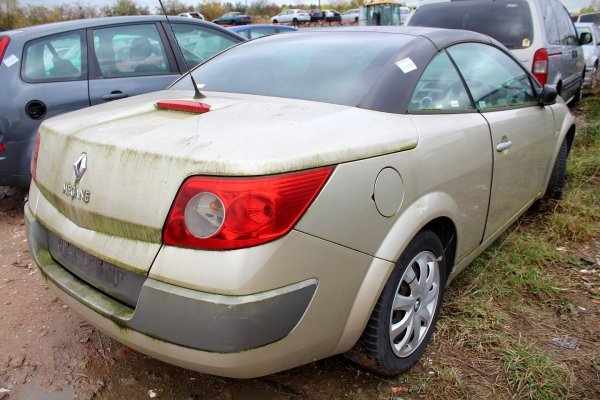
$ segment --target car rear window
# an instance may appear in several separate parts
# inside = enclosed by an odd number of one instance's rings
[[[529,5],[524,0],[499,0],[495,1],[473,1],[438,3],[418,7],[408,25],[470,30],[484,34],[494,38],[510,49],[521,49],[530,47],[533,41],[533,25],[531,11]]]
[[[583,14],[579,16],[577,22],[586,22],[593,23],[600,26],[600,13],[591,13],[587,14]]]
[[[306,33],[301,35],[277,35],[266,37],[256,42],[248,42],[231,49],[198,67],[193,73],[195,81],[207,91],[240,93],[299,99],[354,106],[358,105],[379,75],[381,71],[395,61],[394,56],[402,46],[402,41],[409,40],[402,35],[388,36],[358,34],[354,40],[348,40],[348,35],[338,35],[334,33]],[[172,87],[176,89],[192,89],[190,78],[183,77]]]

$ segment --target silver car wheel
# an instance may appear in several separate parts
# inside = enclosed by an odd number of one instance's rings
[[[396,290],[390,317],[389,335],[392,349],[396,356],[403,358],[410,356],[419,346],[430,329],[439,299],[440,291],[440,280],[439,265],[435,255],[428,251],[422,251],[415,256],[406,269]]]

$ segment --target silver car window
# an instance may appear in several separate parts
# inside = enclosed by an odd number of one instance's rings
[[[533,89],[529,75],[519,63],[515,61],[505,53],[496,48],[489,45],[477,43],[465,43],[450,47],[448,51],[464,78],[476,106],[479,110],[500,109],[537,105],[537,98]]]
[[[470,30],[488,35],[496,39],[510,49],[521,49],[530,47],[533,42],[534,34],[532,14],[529,4],[524,0],[498,0],[493,2],[487,1],[476,2],[472,1],[464,2],[446,2],[426,4],[417,8],[409,24],[415,26],[427,26],[445,28]]]
[[[441,52],[435,57],[428,66],[421,77],[417,85],[408,107],[409,112],[427,111],[428,112],[439,112],[473,110],[474,108],[471,103],[463,83],[455,68],[445,52]]]

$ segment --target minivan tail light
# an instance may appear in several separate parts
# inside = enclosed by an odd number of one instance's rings
[[[533,60],[532,72],[541,85],[545,85],[547,83],[548,75],[549,58],[548,53],[546,48],[540,48],[535,52]]]
[[[38,132],[35,137],[34,145],[32,153],[31,164],[31,171],[32,179],[36,181],[37,173],[37,165],[39,152],[40,142],[41,141],[39,132]]]
[[[3,60],[3,58],[8,47],[10,40],[11,39],[7,36],[6,36],[0,39],[0,64]]]
[[[167,245],[190,248],[215,250],[236,249],[259,245],[279,238],[288,233],[302,216],[326,183],[333,170],[333,166],[311,170],[270,176],[246,178],[190,177],[182,185],[175,199],[166,221],[163,231],[163,242]]]

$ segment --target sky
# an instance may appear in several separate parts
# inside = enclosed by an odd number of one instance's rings
[[[577,12],[582,8],[590,5],[591,0],[560,0],[570,12]],[[66,0],[20,0],[19,3],[23,5],[33,5],[54,6],[56,5],[71,2]],[[278,4],[302,4],[317,3],[317,0],[272,0]],[[77,0],[84,4],[89,4],[101,6],[114,4],[115,0],[98,0],[94,1],[84,0]],[[134,0],[140,6],[148,6],[152,11],[159,5],[158,0]],[[193,5],[200,3],[200,0],[182,0],[182,3]],[[408,0],[407,4],[415,4],[419,2],[416,0]],[[233,3],[237,2],[229,0]]]

